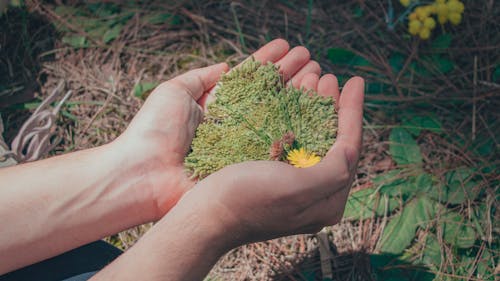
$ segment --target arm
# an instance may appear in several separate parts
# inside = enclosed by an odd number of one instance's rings
[[[0,221],[5,225],[0,230],[0,274],[4,273],[53,256],[136,225],[161,218],[194,183],[184,172],[184,157],[203,113],[197,100],[212,87],[227,68],[226,63],[194,70],[161,84],[150,96],[124,133],[112,143],[96,148],[0,170]]]
[[[184,156],[188,150],[196,128],[202,117],[202,108],[210,97],[209,92],[224,71],[229,69],[225,63],[188,72],[162,84],[154,90],[125,132],[116,140],[109,144],[96,148],[10,168],[0,169],[0,220],[4,226],[0,230],[0,274],[34,263],[136,225],[159,219],[173,207],[181,196],[195,184],[184,172]],[[309,60],[309,53],[302,46],[288,51],[289,45],[283,40],[274,40],[254,53],[255,59],[264,62],[271,61],[281,65],[284,76],[294,75],[293,83],[299,81],[308,73],[320,73],[319,64]]]
[[[156,210],[150,192],[151,188],[142,179],[146,174],[124,158],[124,153],[111,144],[105,146],[0,170],[1,185],[0,192],[0,219],[3,225],[0,230],[0,272],[6,272],[60,253],[117,232],[131,226],[152,220]]]
[[[313,83],[321,93],[331,95],[339,100],[339,129],[337,141],[321,162],[312,167],[304,169],[295,168],[285,163],[264,161],[247,162],[229,166],[211,175],[199,183],[179,201],[172,211],[168,214],[131,249],[91,279],[93,280],[201,280],[220,257],[231,248],[251,242],[264,240],[299,233],[317,232],[324,226],[338,223],[341,219],[351,184],[355,174],[361,145],[362,111],[364,84],[361,78],[353,78],[346,84],[340,97],[336,80],[330,75],[321,83]]]

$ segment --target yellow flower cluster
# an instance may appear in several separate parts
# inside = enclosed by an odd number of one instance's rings
[[[437,17],[437,21],[442,25],[449,21],[452,25],[457,25],[461,22],[464,9],[464,4],[459,0],[436,0],[434,3],[427,5],[417,7],[413,12],[409,14],[408,19],[409,19],[408,28],[409,33],[413,35],[418,35],[421,39],[426,40],[430,37],[432,31],[436,26],[436,21],[433,17],[434,15]],[[400,3],[404,6],[408,6],[412,0],[400,0]]]

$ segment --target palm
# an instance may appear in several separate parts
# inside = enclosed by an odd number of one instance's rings
[[[154,90],[125,133],[124,139],[134,142],[134,147],[140,147],[136,154],[151,160],[152,165],[158,170],[153,178],[153,191],[158,202],[160,216],[167,212],[177,201],[185,191],[189,190],[195,183],[184,171],[184,157],[188,151],[198,125],[202,117],[202,109],[211,98],[210,92],[223,71],[227,71],[227,65],[221,64],[214,66],[195,70],[177,77],[162,84]],[[279,66],[284,77],[297,87],[301,86],[318,90],[322,88],[337,88],[337,80],[332,76],[324,76],[320,81],[319,76],[321,69],[317,62],[310,60],[309,52],[304,47],[297,47],[289,51],[289,47],[285,40],[274,40],[257,51],[252,56],[257,60],[263,62],[272,62]]]

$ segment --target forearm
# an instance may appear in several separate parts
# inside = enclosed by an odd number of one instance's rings
[[[232,233],[227,233],[225,228],[217,222],[217,217],[209,211],[203,210],[197,204],[183,204],[182,200],[176,206],[130,249],[107,267],[94,276],[93,281],[100,280],[202,280],[217,261],[223,254],[236,245],[229,243]]]
[[[0,220],[3,225],[0,230],[0,274],[47,258],[138,224],[152,220],[154,209],[148,189],[139,185],[144,185],[143,176],[140,167],[129,167],[123,161],[120,151],[112,149],[108,145],[0,170],[1,185],[0,192]]]

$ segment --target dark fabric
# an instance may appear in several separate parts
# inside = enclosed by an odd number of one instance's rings
[[[96,241],[57,256],[0,276],[0,281],[29,281],[33,280],[40,281],[59,281],[73,277],[77,278],[77,274],[80,279],[70,279],[71,280],[86,280],[92,276],[95,272],[100,270],[120,255],[122,251],[115,247],[103,241]]]
[[[82,274],[66,279],[62,280],[65,281],[86,281],[88,280],[98,272],[99,271],[93,271],[95,272],[90,272]]]

